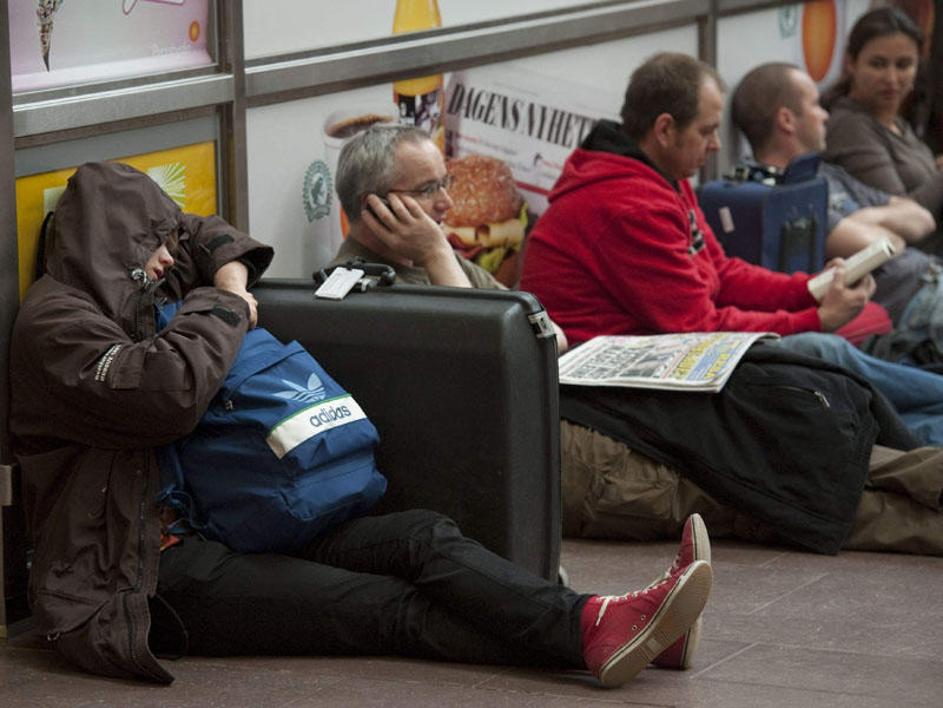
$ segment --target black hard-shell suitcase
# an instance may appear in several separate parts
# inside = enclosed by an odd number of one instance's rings
[[[551,581],[558,578],[561,524],[558,378],[555,343],[544,311],[534,296],[519,292],[400,286],[350,294],[340,301],[315,298],[312,282],[268,280],[253,289],[259,303],[260,324],[284,341],[297,340],[354,396],[381,433],[377,462],[391,484],[377,512],[421,507],[435,509],[455,519],[464,533],[505,557]]]

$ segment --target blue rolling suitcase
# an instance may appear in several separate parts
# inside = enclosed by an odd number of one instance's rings
[[[466,535],[521,566],[549,580],[557,580],[562,530],[560,487],[559,394],[555,340],[544,310],[534,296],[522,292],[407,286],[385,287],[350,294],[341,301],[315,298],[313,282],[265,280],[252,291],[259,301],[259,323],[283,341],[298,340],[357,401],[381,434],[376,463],[390,482],[374,513],[424,507],[452,516]]]
[[[755,165],[743,164],[735,168],[733,175],[704,184],[700,190],[699,200],[708,222],[727,254],[770,269],[785,272],[817,272],[823,267],[825,258],[824,244],[827,233],[828,188],[825,179],[816,174],[820,159],[816,154],[798,157],[784,172],[778,172]]]

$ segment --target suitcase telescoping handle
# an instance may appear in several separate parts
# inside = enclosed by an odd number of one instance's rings
[[[353,289],[364,292],[377,287],[387,287],[393,285],[396,279],[396,273],[393,267],[383,263],[367,262],[360,258],[349,259],[344,263],[316,271],[312,275],[315,286],[319,287],[325,283],[336,268],[345,268],[349,270],[360,269],[364,275]]]

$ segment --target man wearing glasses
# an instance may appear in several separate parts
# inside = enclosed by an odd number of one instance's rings
[[[408,126],[376,126],[358,134],[343,147],[338,160],[336,187],[341,203],[350,223],[349,235],[328,267],[344,264],[357,257],[367,262],[388,264],[396,270],[397,282],[405,284],[468,287],[482,289],[507,289],[487,271],[454,251],[441,224],[453,203],[448,191],[452,181],[441,153],[428,134],[421,129]],[[552,322],[559,352],[566,351],[568,344],[562,329]]]
[[[339,157],[336,184],[341,203],[350,223],[350,231],[332,264],[340,264],[357,257],[369,262],[384,262],[395,266],[399,282],[463,287],[496,288],[503,287],[487,272],[454,253],[441,226],[442,221],[453,204],[448,192],[451,180],[441,153],[426,131],[406,126],[370,128],[346,143]]]

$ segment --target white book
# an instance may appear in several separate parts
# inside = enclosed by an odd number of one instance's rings
[[[896,255],[896,251],[888,239],[882,238],[856,253],[845,260],[845,285],[851,285]],[[831,284],[834,274],[834,268],[828,268],[809,280],[807,284],[809,291],[817,300],[821,300]]]

